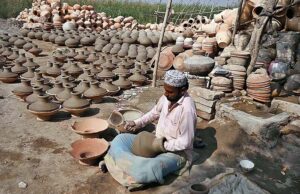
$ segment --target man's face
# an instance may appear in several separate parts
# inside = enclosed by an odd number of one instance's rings
[[[177,102],[182,96],[182,94],[180,93],[182,93],[180,88],[178,88],[171,86],[167,84],[164,84],[164,88],[165,92],[164,94],[169,101],[173,102]]]

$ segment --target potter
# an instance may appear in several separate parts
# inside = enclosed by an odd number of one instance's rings
[[[153,109],[141,117],[133,121],[128,121],[125,125],[125,129],[130,132],[136,132],[141,128],[155,120],[158,120],[155,134],[144,131],[136,135],[127,133],[120,134],[112,141],[111,146],[106,156],[104,162],[100,163],[101,169],[105,169],[105,165],[112,176],[118,181],[125,186],[130,186],[134,184],[145,184],[153,182],[157,182],[161,184],[164,182],[164,177],[173,172],[181,170],[183,172],[189,167],[193,160],[192,152],[193,146],[194,132],[196,125],[196,111],[194,101],[189,95],[187,91],[189,85],[185,74],[176,70],[170,70],[166,72],[164,83],[164,88],[165,92]],[[130,183],[126,180],[131,180]]]

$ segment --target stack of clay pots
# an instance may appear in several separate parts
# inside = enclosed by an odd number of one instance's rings
[[[225,65],[224,68],[230,71],[233,78],[233,88],[236,90],[243,90],[245,85],[246,73],[246,68],[242,66],[238,65]]]
[[[63,3],[62,4],[60,0],[56,1],[43,0],[39,1],[32,2],[32,9],[26,9],[19,14],[17,20],[25,22],[23,27],[30,28],[43,27],[48,30],[52,28],[68,30],[73,30],[76,28],[80,29],[95,30],[109,29],[128,28],[132,27],[132,24],[137,23],[132,16],[128,17],[118,16],[114,18],[109,17],[103,12],[99,13],[95,12],[93,6],[89,5],[83,5],[81,6],[77,4],[71,6],[67,3]]]
[[[255,100],[262,102],[270,102],[271,93],[270,80],[269,76],[265,73],[253,73],[249,75],[247,79],[247,90],[248,96],[254,99]]]
[[[234,65],[238,65],[246,67],[250,61],[249,58],[250,60],[250,53],[245,51],[232,51],[230,54],[230,58],[227,62],[230,64]]]
[[[215,91],[230,92],[232,91],[232,80],[228,78],[219,76],[217,77],[213,77],[211,81],[211,89]]]

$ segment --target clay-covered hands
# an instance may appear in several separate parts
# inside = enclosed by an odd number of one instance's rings
[[[124,125],[125,130],[132,132],[136,131],[137,127],[136,128],[136,123],[133,121],[126,121],[125,126]]]

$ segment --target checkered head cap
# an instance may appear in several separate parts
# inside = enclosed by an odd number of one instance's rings
[[[188,81],[185,75],[181,72],[177,70],[170,70],[166,72],[164,82],[169,85],[175,87],[182,87],[186,85]]]

